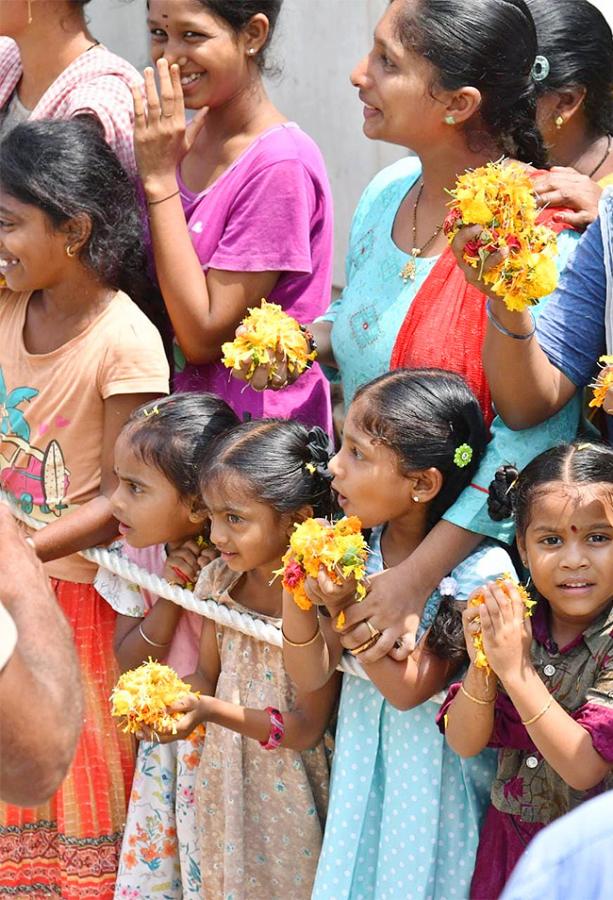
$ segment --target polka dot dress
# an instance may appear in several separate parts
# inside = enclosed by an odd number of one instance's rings
[[[487,750],[470,760],[462,760],[447,746],[434,721],[439,705],[431,700],[412,710],[401,712],[390,705],[370,682],[345,674],[340,704],[328,819],[313,895],[314,900],[421,900],[457,900],[468,896],[482,816],[489,802],[490,788],[496,765],[496,752]],[[464,599],[479,584],[513,568],[507,553],[487,542],[452,573],[460,585],[459,598]],[[426,605],[421,624],[422,634],[436,614],[440,597],[436,591]],[[380,561],[380,530],[372,532],[370,570]]]

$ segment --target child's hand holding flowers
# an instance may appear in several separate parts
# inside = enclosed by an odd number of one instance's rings
[[[112,715],[122,719],[124,732],[143,734],[146,729],[172,735],[175,740],[177,733],[176,724],[181,715],[171,709],[172,705],[190,692],[190,686],[181,680],[173,668],[151,660],[147,663],[123,673],[111,693]]]
[[[493,671],[504,684],[510,675],[518,674],[526,665],[531,667],[530,652],[532,634],[529,619],[536,601],[530,600],[524,588],[508,578],[501,578],[496,581],[483,586],[470,597],[463,616],[464,630],[467,647],[472,664],[488,673]]]

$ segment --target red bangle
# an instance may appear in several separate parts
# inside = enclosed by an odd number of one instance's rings
[[[284,720],[282,714],[278,709],[271,707],[267,707],[266,710],[270,717],[270,731],[269,736],[266,742],[259,742],[263,749],[268,750],[273,750],[278,748],[284,736],[285,730]]]

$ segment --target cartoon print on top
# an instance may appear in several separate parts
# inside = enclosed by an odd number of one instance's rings
[[[30,444],[30,427],[20,406],[38,396],[39,390],[25,386],[16,388],[8,392],[2,370],[0,366],[0,488],[11,493],[22,510],[30,515],[36,506],[45,518],[59,517],[68,506],[64,501],[69,484],[69,472],[65,465],[64,458],[60,444],[54,439],[49,442],[44,450]]]

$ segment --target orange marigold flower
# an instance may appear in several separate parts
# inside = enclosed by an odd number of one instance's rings
[[[589,406],[598,408],[603,406],[606,397],[609,390],[613,389],[613,356],[605,356],[600,356],[599,363],[601,367],[601,371],[596,380],[591,386],[594,393],[594,398],[590,401]]]

